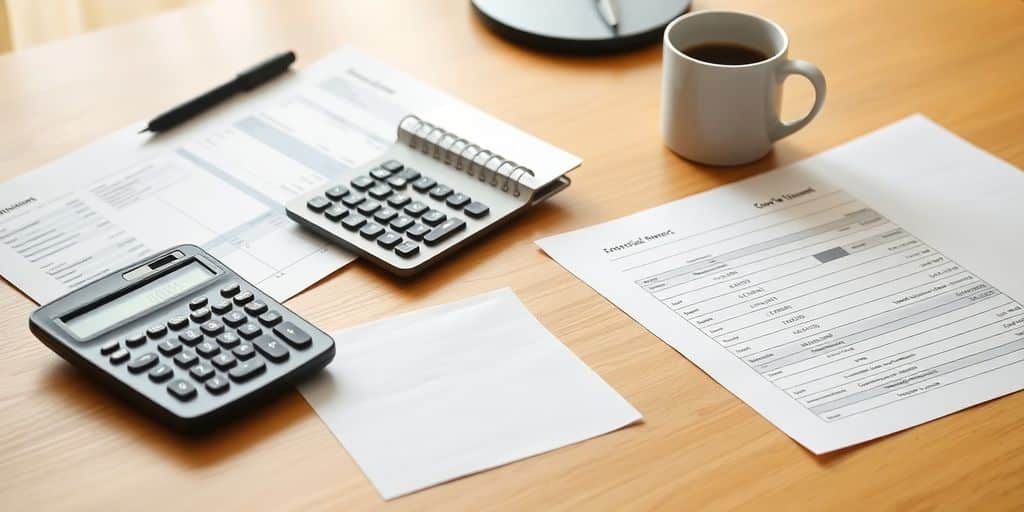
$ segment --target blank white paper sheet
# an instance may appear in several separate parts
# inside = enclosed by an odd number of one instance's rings
[[[337,356],[323,373],[299,387],[301,392],[386,500],[613,431],[642,419],[640,413],[542,326],[510,289],[505,288],[445,305],[428,308],[334,333]]]

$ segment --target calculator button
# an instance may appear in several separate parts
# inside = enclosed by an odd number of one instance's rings
[[[381,180],[385,180],[391,176],[391,172],[384,169],[378,167],[371,170],[369,174],[374,178]]]
[[[179,379],[170,383],[167,387],[168,392],[177,399],[184,401],[193,398],[196,394],[196,390],[194,386],[186,380]]]
[[[146,334],[151,338],[157,338],[163,336],[167,331],[167,327],[163,324],[159,324],[150,327],[146,330]],[[126,341],[130,346],[135,346],[130,343]]]
[[[408,182],[416,181],[421,175],[418,171],[412,168],[406,168],[394,175],[404,179]]]
[[[390,232],[386,233],[377,239],[377,244],[386,249],[391,249],[398,244],[402,242],[402,237]]]
[[[315,196],[307,201],[307,208],[315,212],[321,212],[332,204],[325,198],[321,196]]]
[[[214,376],[205,383],[207,390],[214,394],[221,394],[229,389],[229,383],[227,379],[221,376]]]
[[[391,206],[395,208],[401,208],[407,204],[412,200],[409,196],[402,194],[395,194],[388,198],[387,203]]]
[[[387,171],[392,173],[396,172],[401,171],[404,167],[402,163],[394,159],[390,159],[380,164],[380,167]]]
[[[220,349],[218,345],[210,341],[204,341],[196,346],[195,349],[199,355],[205,358],[209,358],[212,357],[220,352]]]
[[[242,337],[246,339],[251,339],[261,334],[263,330],[256,324],[252,323],[248,323],[238,328],[238,334]]]
[[[453,190],[449,187],[445,185],[438,185],[429,191],[430,197],[440,200],[444,199],[453,193]]]
[[[381,206],[380,202],[373,200],[368,200],[357,207],[358,212],[364,215],[370,215],[377,211]]]
[[[235,304],[240,306],[245,304],[253,300],[254,296],[250,291],[244,291],[234,296],[233,300]]]
[[[123,363],[128,360],[130,356],[129,352],[123,349],[119,349],[112,354],[109,359],[112,364],[119,364]]]
[[[466,225],[465,221],[457,218],[453,218],[447,220],[427,234],[423,240],[426,245],[430,246],[437,245],[456,233],[465,229]]]
[[[226,313],[231,310],[232,306],[231,302],[225,300],[219,301],[211,306],[212,311],[217,314],[222,315]]]
[[[108,355],[114,352],[120,348],[120,343],[116,340],[111,340],[101,346],[100,351],[101,355]]]
[[[287,349],[282,342],[267,336],[260,336],[252,342],[258,352],[269,360],[276,362],[280,362],[286,360],[289,354]]]
[[[393,176],[385,180],[387,184],[394,189],[403,189],[407,186],[408,182],[406,179],[399,176]]]
[[[282,319],[281,315],[275,311],[269,311],[257,317],[260,323],[266,326],[271,326],[275,325],[281,321]]]
[[[349,212],[348,210],[342,207],[338,206],[333,206],[324,211],[324,216],[332,221],[337,222],[348,214]]]
[[[162,382],[172,377],[174,373],[172,367],[166,364],[161,364],[153,368],[149,373],[149,378],[154,382]]]
[[[348,189],[341,185],[337,185],[327,189],[324,193],[330,200],[335,201],[339,200],[348,193]]]
[[[200,328],[203,333],[209,336],[216,336],[222,332],[223,332],[224,328],[223,324],[215,320],[209,320],[201,325]]]
[[[243,360],[251,358],[255,352],[254,347],[249,343],[242,343],[232,350],[232,353],[238,358]]]
[[[482,203],[478,202],[473,202],[465,207],[464,212],[466,215],[472,218],[477,219],[481,218],[485,216],[489,213],[489,207]]]
[[[351,185],[358,190],[363,191],[373,186],[375,183],[370,177],[366,176],[359,176],[351,181]]]
[[[371,222],[365,225],[360,231],[360,235],[364,238],[372,240],[381,235],[385,231],[383,227],[379,224]]]
[[[365,196],[358,194],[352,193],[342,198],[342,203],[346,206],[350,208],[354,207],[366,200]]]
[[[367,222],[366,218],[360,215],[356,214],[352,214],[345,218],[342,222],[343,227],[350,230],[355,230],[359,228]]]
[[[175,316],[168,320],[167,324],[170,329],[175,330],[179,330],[189,325],[189,321],[187,317],[181,316]]]
[[[222,317],[223,321],[228,325],[232,327],[236,327],[246,322],[247,318],[242,312],[238,311],[233,311]]]
[[[151,352],[135,357],[127,366],[128,370],[133,373],[141,373],[156,365],[159,359],[156,353]]]
[[[187,351],[183,351],[174,357],[174,361],[179,367],[183,368],[187,368],[197,363],[199,358],[194,354]]]
[[[201,307],[190,314],[191,319],[196,322],[204,322],[210,317],[211,313],[208,307]]]
[[[172,339],[168,339],[159,343],[158,348],[161,353],[167,356],[171,356],[175,354],[180,351],[182,345],[178,342]]]
[[[232,297],[240,291],[240,287],[238,283],[233,282],[221,288],[220,293],[223,297]]]
[[[394,249],[395,253],[402,257],[407,258],[414,256],[419,252],[419,247],[415,243],[407,242],[403,242]]]
[[[264,313],[268,309],[266,303],[259,301],[254,301],[244,307],[246,313],[250,315],[258,315]]]
[[[195,329],[189,328],[191,329],[184,330],[178,337],[181,342],[189,346],[193,346],[199,343],[203,340],[203,336],[200,332]]]
[[[431,226],[436,226],[440,224],[446,220],[447,216],[443,212],[436,210],[430,210],[422,216],[421,221]]]
[[[412,187],[416,190],[420,192],[425,192],[431,189],[436,185],[436,181],[426,176],[422,176],[417,179],[412,183]]]
[[[140,346],[145,343],[146,337],[141,334],[134,334],[128,336],[125,340],[125,345],[132,348]]]
[[[459,209],[463,207],[472,200],[466,194],[460,193],[455,193],[448,197],[445,204],[454,209]]]
[[[415,223],[414,219],[408,216],[404,215],[400,215],[395,219],[391,222],[390,226],[394,229],[398,231],[403,231]]]
[[[421,240],[430,230],[430,228],[421,224],[415,224],[413,227],[409,228],[406,232],[407,235],[414,240]]]
[[[224,352],[219,354],[211,360],[214,365],[218,368],[223,371],[228,369],[235,365],[237,362],[234,356],[227,352]]]
[[[311,337],[305,332],[290,322],[285,322],[272,330],[276,335],[284,340],[289,344],[297,348],[303,348],[308,347],[311,343]]]
[[[240,343],[240,339],[235,333],[231,332],[227,332],[220,335],[216,339],[219,344],[226,349],[230,349],[234,347]]]
[[[203,307],[207,305],[208,301],[206,297],[198,297],[191,300],[188,305],[190,310],[196,310]]]
[[[193,367],[189,372],[192,377],[197,380],[203,381],[215,375],[215,371],[212,366],[204,362],[200,362]]]
[[[266,367],[264,362],[259,359],[252,359],[252,360],[239,363],[239,364],[228,372],[231,379],[237,382],[243,382],[250,379],[263,372]]]
[[[425,204],[419,201],[414,201],[405,207],[404,211],[411,216],[418,217],[430,209]]]
[[[393,219],[398,215],[397,211],[391,208],[386,207],[377,211],[374,216],[375,220],[385,224],[389,222]]]
[[[392,189],[388,185],[382,184],[371,188],[368,192],[370,196],[376,199],[384,199],[392,193]]]

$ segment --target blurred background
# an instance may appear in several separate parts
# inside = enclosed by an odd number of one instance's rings
[[[78,34],[154,14],[181,6],[200,2],[205,0],[0,0],[0,53],[20,50]]]

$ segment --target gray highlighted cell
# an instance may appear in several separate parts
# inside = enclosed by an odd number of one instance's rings
[[[812,255],[821,263],[826,263],[849,255],[850,253],[841,247],[837,247]]]
[[[330,179],[335,179],[350,168],[349,167],[294,137],[282,131],[257,117],[249,117],[236,122],[235,127],[289,158]]]

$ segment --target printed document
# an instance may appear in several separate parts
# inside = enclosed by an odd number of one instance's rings
[[[819,454],[905,429],[1024,388],[1024,280],[1020,280],[1024,219],[1024,174],[918,115],[796,164],[601,225],[537,241],[550,256],[698,366],[799,443]]]

